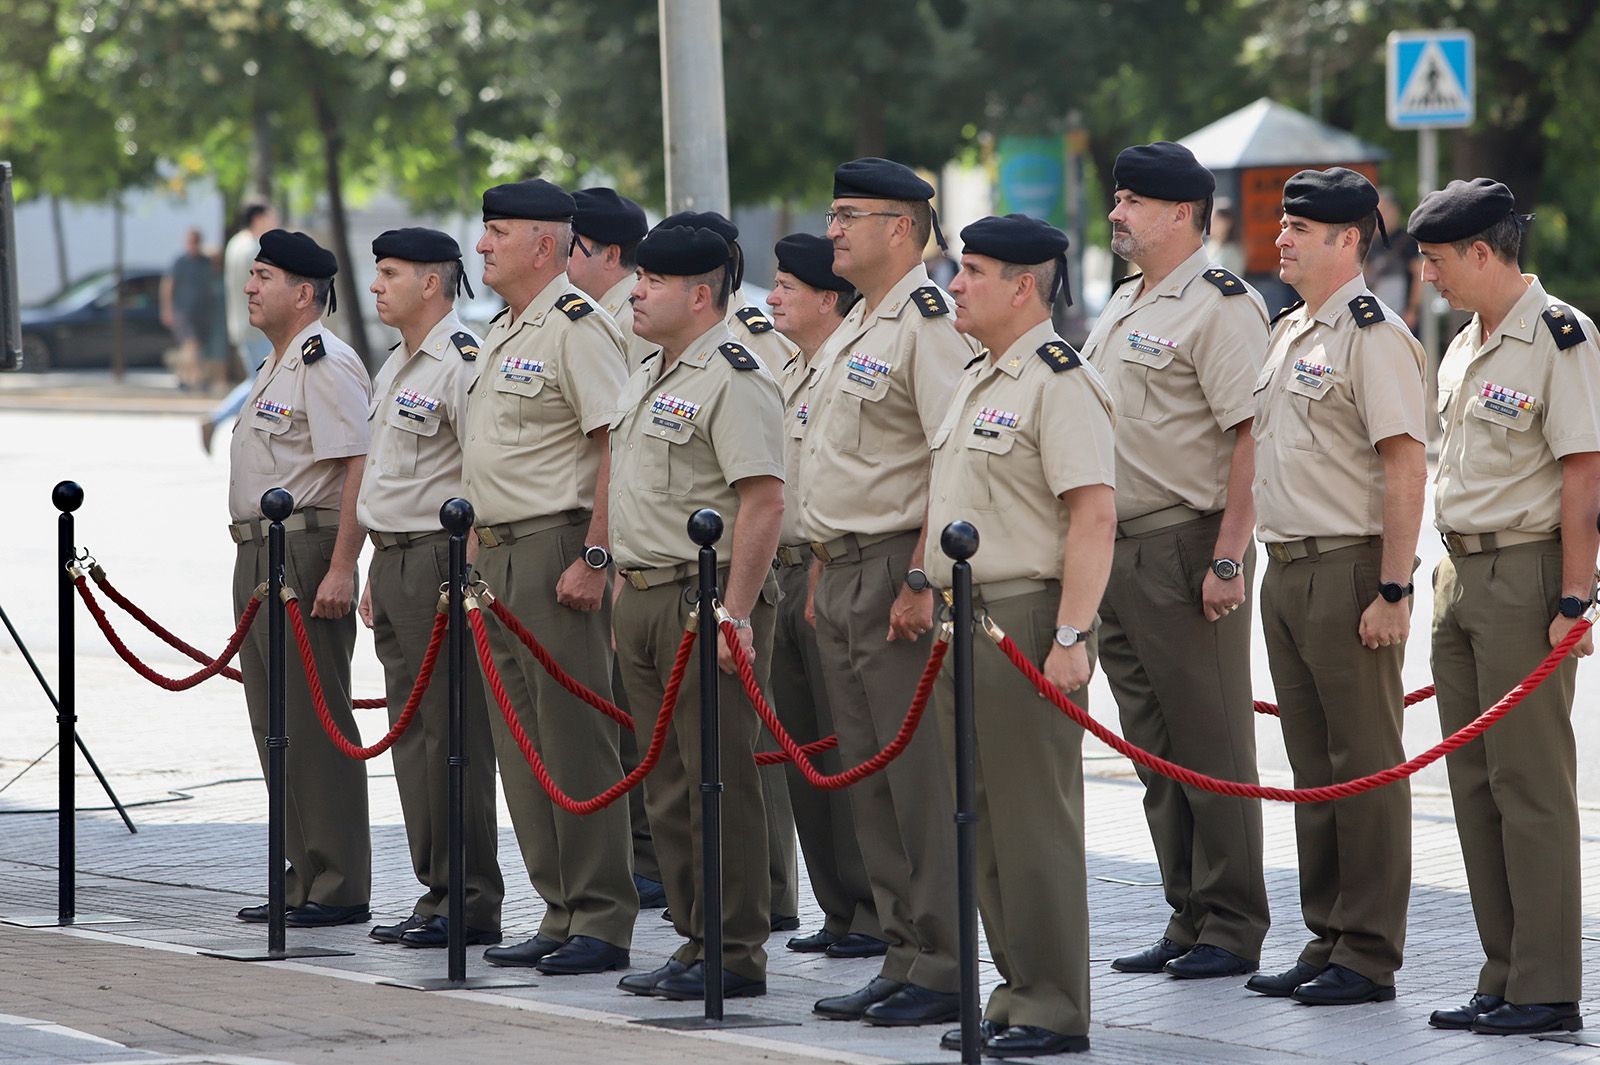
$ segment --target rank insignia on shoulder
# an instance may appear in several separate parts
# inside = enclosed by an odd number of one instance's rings
[[[452,334],[451,340],[465,362],[474,362],[479,354],[480,349],[477,341],[470,332],[463,330]]]
[[[1350,301],[1348,305],[1357,327],[1362,328],[1383,320],[1382,310],[1376,298],[1369,294],[1356,297]]]
[[[1202,276],[1225,295],[1237,295],[1245,291],[1245,287],[1238,277],[1225,269],[1215,267],[1204,270]]]
[[[1283,308],[1274,315],[1270,321],[1269,325],[1275,325],[1278,321],[1304,305],[1304,300],[1297,300]]]
[[[1114,283],[1111,290],[1113,293],[1119,288],[1126,283],[1142,278],[1142,272],[1136,272],[1117,279]]]
[[[574,293],[570,293],[561,297],[557,302],[556,306],[571,320],[577,320],[592,312],[594,308],[583,296]]]
[[[326,353],[321,334],[316,334],[306,340],[302,346],[302,359],[305,365],[310,365],[321,359]]]
[[[1081,366],[1081,360],[1077,352],[1063,341],[1051,341],[1038,348],[1036,353],[1054,372],[1058,373]]]
[[[730,342],[719,345],[718,350],[736,370],[750,370],[758,368],[760,364],[752,354],[740,344]]]
[[[772,331],[776,328],[771,320],[764,315],[758,307],[749,306],[740,309],[736,312],[736,316],[752,334],[757,335]]]
[[[917,289],[912,293],[912,297],[923,317],[935,317],[945,315],[949,313],[948,305],[943,295],[936,286],[929,285]]]
[[[1541,316],[1550,330],[1558,350],[1565,350],[1582,342],[1585,338],[1584,330],[1575,316],[1567,308],[1553,303]]]

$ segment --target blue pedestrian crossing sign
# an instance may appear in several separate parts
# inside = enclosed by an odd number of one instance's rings
[[[1387,37],[1387,124],[1396,129],[1458,128],[1471,126],[1475,115],[1475,70],[1473,33],[1465,30],[1395,31]]]

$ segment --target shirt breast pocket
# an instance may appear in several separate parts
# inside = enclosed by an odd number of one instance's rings
[[[847,377],[834,404],[835,409],[829,420],[828,444],[845,453],[869,456],[876,454],[881,446],[882,438],[881,415],[876,410],[876,404],[881,403],[888,393],[890,383],[887,377],[879,377],[866,384]]]
[[[396,431],[389,436],[390,447],[384,457],[385,472],[408,477],[416,473],[419,451],[425,446],[422,441],[435,436],[439,429],[439,419],[436,414],[410,411],[397,406],[388,413],[387,425]]]
[[[1511,472],[1514,466],[1513,451],[1533,423],[1535,411],[1520,411],[1514,414],[1485,397],[1480,397],[1470,403],[1468,411],[1469,434],[1465,442],[1466,461],[1470,467],[1484,472],[1502,474]]]
[[[1324,378],[1314,379],[1321,383],[1311,383],[1297,373],[1290,377],[1285,387],[1290,396],[1286,404],[1287,422],[1282,428],[1287,446],[1298,450],[1315,451],[1324,450],[1326,441],[1319,445],[1319,439],[1329,436],[1325,426],[1319,434],[1318,426],[1330,416],[1330,409],[1322,405],[1334,390],[1334,381]]]
[[[661,418],[650,426],[640,442],[642,453],[640,470],[643,486],[647,491],[668,496],[679,497],[687,495],[693,486],[694,472],[693,454],[695,429],[693,424],[685,420]]]
[[[1157,376],[1169,366],[1177,354],[1168,348],[1153,352],[1130,347],[1120,352],[1121,364],[1117,376],[1117,399],[1118,415],[1135,420],[1154,420],[1159,414],[1157,406],[1149,401]]]
[[[988,435],[972,429],[972,435],[966,446],[971,468],[963,479],[962,501],[976,508],[992,509],[994,505],[993,484],[996,478],[1002,476],[1007,459],[1016,446],[1016,433],[1009,430],[993,430],[999,435]]]
[[[495,380],[495,428],[497,442],[504,444],[533,444],[540,439],[542,427],[538,414],[539,397],[545,391],[547,382],[544,377],[534,373],[512,375],[498,373]]]

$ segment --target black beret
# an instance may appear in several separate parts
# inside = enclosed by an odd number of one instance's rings
[[[517,182],[501,184],[487,189],[483,194],[483,222],[498,219],[521,219],[559,221],[571,220],[576,210],[573,197],[557,185],[543,179],[529,179]]]
[[[858,198],[921,201],[931,200],[935,193],[933,186],[905,165],[884,158],[866,157],[841,164],[835,169],[833,198]]]
[[[440,263],[460,259],[462,253],[455,239],[440,230],[416,227],[387,230],[372,242],[372,250],[376,260],[393,258],[420,263]]]
[[[647,272],[675,276],[693,276],[707,273],[729,263],[730,251],[727,242],[719,235],[708,229],[689,226],[663,226],[655,227],[643,240],[636,253],[637,267]]]
[[[338,268],[334,254],[318,245],[315,240],[305,233],[274,229],[261,235],[257,260],[280,268],[299,277],[320,279],[334,277]]]
[[[1515,212],[1515,198],[1506,185],[1486,176],[1469,181],[1453,180],[1443,189],[1429,193],[1410,216],[1407,230],[1416,241],[1427,243],[1452,243],[1480,234]]]
[[[1163,200],[1185,202],[1201,200],[1211,196],[1215,190],[1215,179],[1211,172],[1199,163],[1190,150],[1183,145],[1167,141],[1129,147],[1120,152],[1113,166],[1114,189],[1128,189],[1137,194]]]
[[[575,205],[572,227],[580,235],[603,244],[624,244],[642,239],[649,230],[645,212],[638,204],[607,187],[596,187],[577,191],[572,194]]]
[[[683,211],[669,216],[662,221],[657,228],[686,227],[709,230],[715,233],[731,246],[739,239],[739,230],[737,224],[720,213],[712,211],[703,212]]]
[[[833,250],[832,242],[825,238],[809,234],[795,233],[780,239],[774,248],[778,269],[792,275],[812,288],[847,293],[855,288],[851,282],[837,276],[832,270]]]
[[[1283,213],[1330,224],[1353,223],[1378,210],[1379,195],[1377,189],[1365,176],[1344,167],[1333,167],[1326,170],[1305,169],[1295,174],[1283,185]]]
[[[1041,220],[1022,214],[1009,214],[1003,217],[989,216],[970,224],[960,231],[964,252],[989,257],[1011,264],[1032,265],[1053,260],[1064,255],[1069,245],[1068,237],[1063,231]]]

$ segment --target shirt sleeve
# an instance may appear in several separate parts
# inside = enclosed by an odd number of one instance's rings
[[[1254,387],[1263,364],[1268,337],[1265,313],[1251,295],[1219,297],[1194,342],[1196,376],[1219,429],[1228,430],[1254,415]]]
[[[1587,340],[1565,351],[1553,352],[1543,429],[1544,435],[1553,455],[1558,458],[1580,453],[1600,451],[1600,350],[1592,322],[1583,320]]]
[[[957,331],[951,319],[944,315],[934,319],[916,318],[917,324],[905,332],[906,361],[911,363],[910,387],[920,422],[929,446],[940,428],[964,368],[979,351],[977,344]],[[908,306],[907,314],[915,314]]]
[[[1039,449],[1046,482],[1052,494],[1058,496],[1075,488],[1099,484],[1115,487],[1115,456],[1114,423],[1108,393],[1087,375],[1098,373],[1086,364],[1078,368],[1055,374],[1041,392],[1039,407]]]
[[[741,479],[756,476],[771,476],[783,481],[786,474],[783,433],[783,408],[780,390],[772,376],[760,370],[730,371],[730,376],[718,399],[718,408],[711,422],[710,441],[722,470],[724,482],[731,486]]]
[[[313,461],[340,459],[367,454],[369,441],[368,415],[371,397],[371,381],[359,358],[351,351],[329,350],[323,359],[308,366],[302,364],[301,370],[306,376],[305,400],[307,420],[311,435]]]
[[[1356,403],[1372,445],[1390,437],[1406,435],[1420,441],[1426,441],[1422,346],[1402,327],[1385,322],[1357,330],[1351,354],[1352,380]]]
[[[626,360],[619,334],[613,324],[591,313],[575,322],[565,337],[558,373],[562,393],[578,418],[582,432],[586,434],[614,422],[622,391],[628,378]]]

